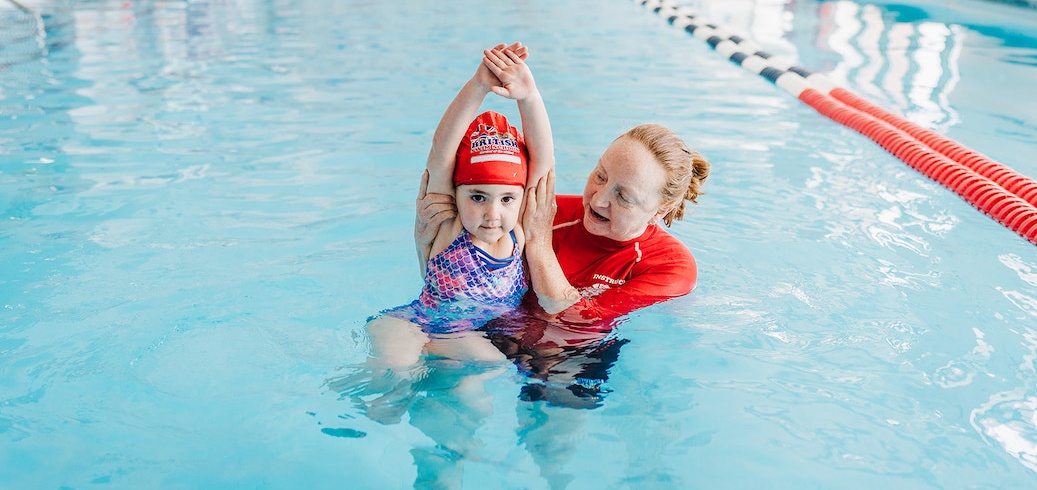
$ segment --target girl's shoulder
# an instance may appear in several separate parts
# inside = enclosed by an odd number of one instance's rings
[[[445,221],[441,224],[432,244],[429,254],[429,260],[445,251],[464,231],[463,226],[459,218],[453,218]]]

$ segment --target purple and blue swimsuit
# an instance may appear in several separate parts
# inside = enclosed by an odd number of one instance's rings
[[[433,334],[453,333],[479,328],[488,321],[518,307],[528,289],[523,262],[513,230],[511,234],[514,246],[512,255],[505,259],[496,259],[474,245],[468,230],[462,230],[461,234],[441,253],[429,260],[423,289],[419,298],[410,304],[386,310],[384,314],[409,321],[421,326],[426,333]]]

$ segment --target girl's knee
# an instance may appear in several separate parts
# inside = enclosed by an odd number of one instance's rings
[[[428,341],[428,336],[414,323],[391,317],[379,317],[370,321],[366,326],[367,334],[371,348],[371,358],[378,363],[388,366],[404,366],[416,364],[421,357],[423,348]]]

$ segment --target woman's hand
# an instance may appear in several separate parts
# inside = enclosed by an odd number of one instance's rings
[[[424,277],[432,245],[440,227],[444,222],[456,218],[457,211],[453,196],[447,194],[427,193],[429,174],[428,170],[424,170],[422,177],[418,195],[416,201],[416,210],[414,230],[415,245],[418,255],[421,273]]]
[[[557,314],[580,301],[580,292],[568,282],[552,248],[554,220],[557,209],[555,197],[555,174],[553,168],[547,175],[539,180],[536,186],[527,190],[523,221],[523,228],[526,241],[524,249],[530,274],[532,288],[536,294],[541,307],[549,314]]]
[[[551,250],[554,219],[557,209],[557,204],[555,198],[555,173],[553,168],[547,175],[539,180],[536,186],[527,190],[525,206],[522,221],[522,225],[525,236],[525,245],[527,249],[532,246],[542,250]]]

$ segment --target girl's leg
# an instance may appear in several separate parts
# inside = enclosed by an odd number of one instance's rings
[[[429,341],[425,346],[425,351],[430,354],[454,360],[465,361],[499,362],[508,359],[481,332],[473,331],[468,331],[446,335],[438,335],[429,339]]]
[[[367,333],[371,346],[369,363],[383,367],[400,367],[411,366],[418,363],[424,347],[429,340],[428,335],[423,332],[419,326],[409,321],[387,316],[380,316],[371,320],[366,326]]]

